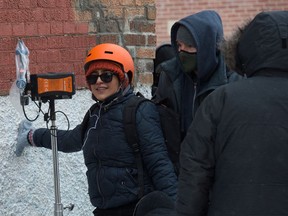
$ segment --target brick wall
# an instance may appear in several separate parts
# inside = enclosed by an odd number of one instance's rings
[[[152,82],[151,72],[153,67],[153,61],[155,45],[170,41],[170,28],[173,23],[183,17],[205,9],[212,9],[217,11],[222,17],[225,35],[228,36],[236,27],[262,10],[288,10],[288,0],[212,0],[208,1],[184,0],[85,0],[17,0],[13,1],[5,0],[0,0],[0,95],[7,95],[16,75],[15,56],[15,50],[18,37],[23,39],[30,52],[30,73],[60,72],[74,72],[76,76],[76,84],[78,88],[86,87],[83,69],[83,64],[87,51],[96,44],[104,42],[113,42],[125,46],[131,53],[134,58],[136,69],[135,82],[148,83]]]
[[[83,64],[87,51],[96,44],[104,42],[110,42],[117,43],[126,47],[131,53],[135,61],[136,71],[135,82],[139,81],[146,83],[150,83],[152,79],[151,72],[153,65],[154,52],[156,43],[155,28],[155,24],[156,12],[154,0],[81,0],[17,0],[13,1],[5,0],[0,0],[0,95],[7,95],[11,86],[16,77],[15,52],[18,38],[21,38],[30,51],[29,62],[30,74],[53,72],[74,72],[76,77],[76,84],[77,88],[86,87],[83,68]]]
[[[201,0],[156,0],[157,16],[156,22],[156,26],[157,44],[159,45],[164,42],[170,42],[170,28],[173,23],[178,20],[184,17],[197,12],[207,9],[211,9],[215,10],[219,13],[222,18],[224,29],[224,35],[229,36],[233,30],[239,26],[248,19],[252,18],[259,12],[265,10],[288,10],[288,0],[211,0],[207,1]]]

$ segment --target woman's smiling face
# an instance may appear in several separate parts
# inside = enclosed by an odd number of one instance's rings
[[[120,83],[118,78],[116,74],[110,71],[104,70],[95,70],[97,71],[93,71],[93,73],[86,78],[89,85],[93,94],[99,101],[103,101],[107,98],[119,91],[120,85]]]

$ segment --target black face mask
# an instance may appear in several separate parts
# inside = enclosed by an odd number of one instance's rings
[[[183,72],[191,76],[193,75],[193,72],[195,72],[197,68],[197,53],[191,53],[184,51],[180,51],[179,54],[179,58],[182,65]]]

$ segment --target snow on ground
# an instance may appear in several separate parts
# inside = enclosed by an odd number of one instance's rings
[[[54,180],[52,151],[44,148],[34,148],[30,147],[26,148],[21,157],[16,157],[15,152],[18,125],[24,117],[23,112],[18,104],[19,100],[12,91],[9,96],[4,96],[0,97],[0,191],[0,216],[49,216],[54,215],[55,194],[54,189]],[[58,152],[61,203],[65,207],[71,203],[75,206],[73,210],[64,209],[63,216],[87,216],[91,215],[94,208],[90,203],[87,191],[86,170],[83,157],[82,152],[72,153],[66,153]],[[93,103],[90,90],[78,90],[72,99],[56,100],[55,105],[56,111],[62,111],[68,116],[71,129],[81,122],[86,112]],[[56,115],[56,126],[60,129],[67,129],[67,121],[60,113]],[[35,118],[37,107],[31,102],[25,109],[29,118]],[[150,87],[146,86],[138,85],[135,91],[139,91],[147,97],[150,97]],[[42,113],[33,124],[36,128],[41,127],[47,127]],[[48,112],[48,102],[41,107],[44,112]]]

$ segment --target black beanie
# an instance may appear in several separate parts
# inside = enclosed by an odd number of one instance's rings
[[[196,45],[195,41],[193,37],[186,27],[182,25],[180,25],[177,32],[176,40],[179,41],[180,41],[190,46],[196,47]]]
[[[170,59],[174,57],[175,55],[174,49],[172,48],[171,44],[163,44],[156,48],[155,54],[154,65],[154,71],[155,71],[157,66],[163,62]]]

